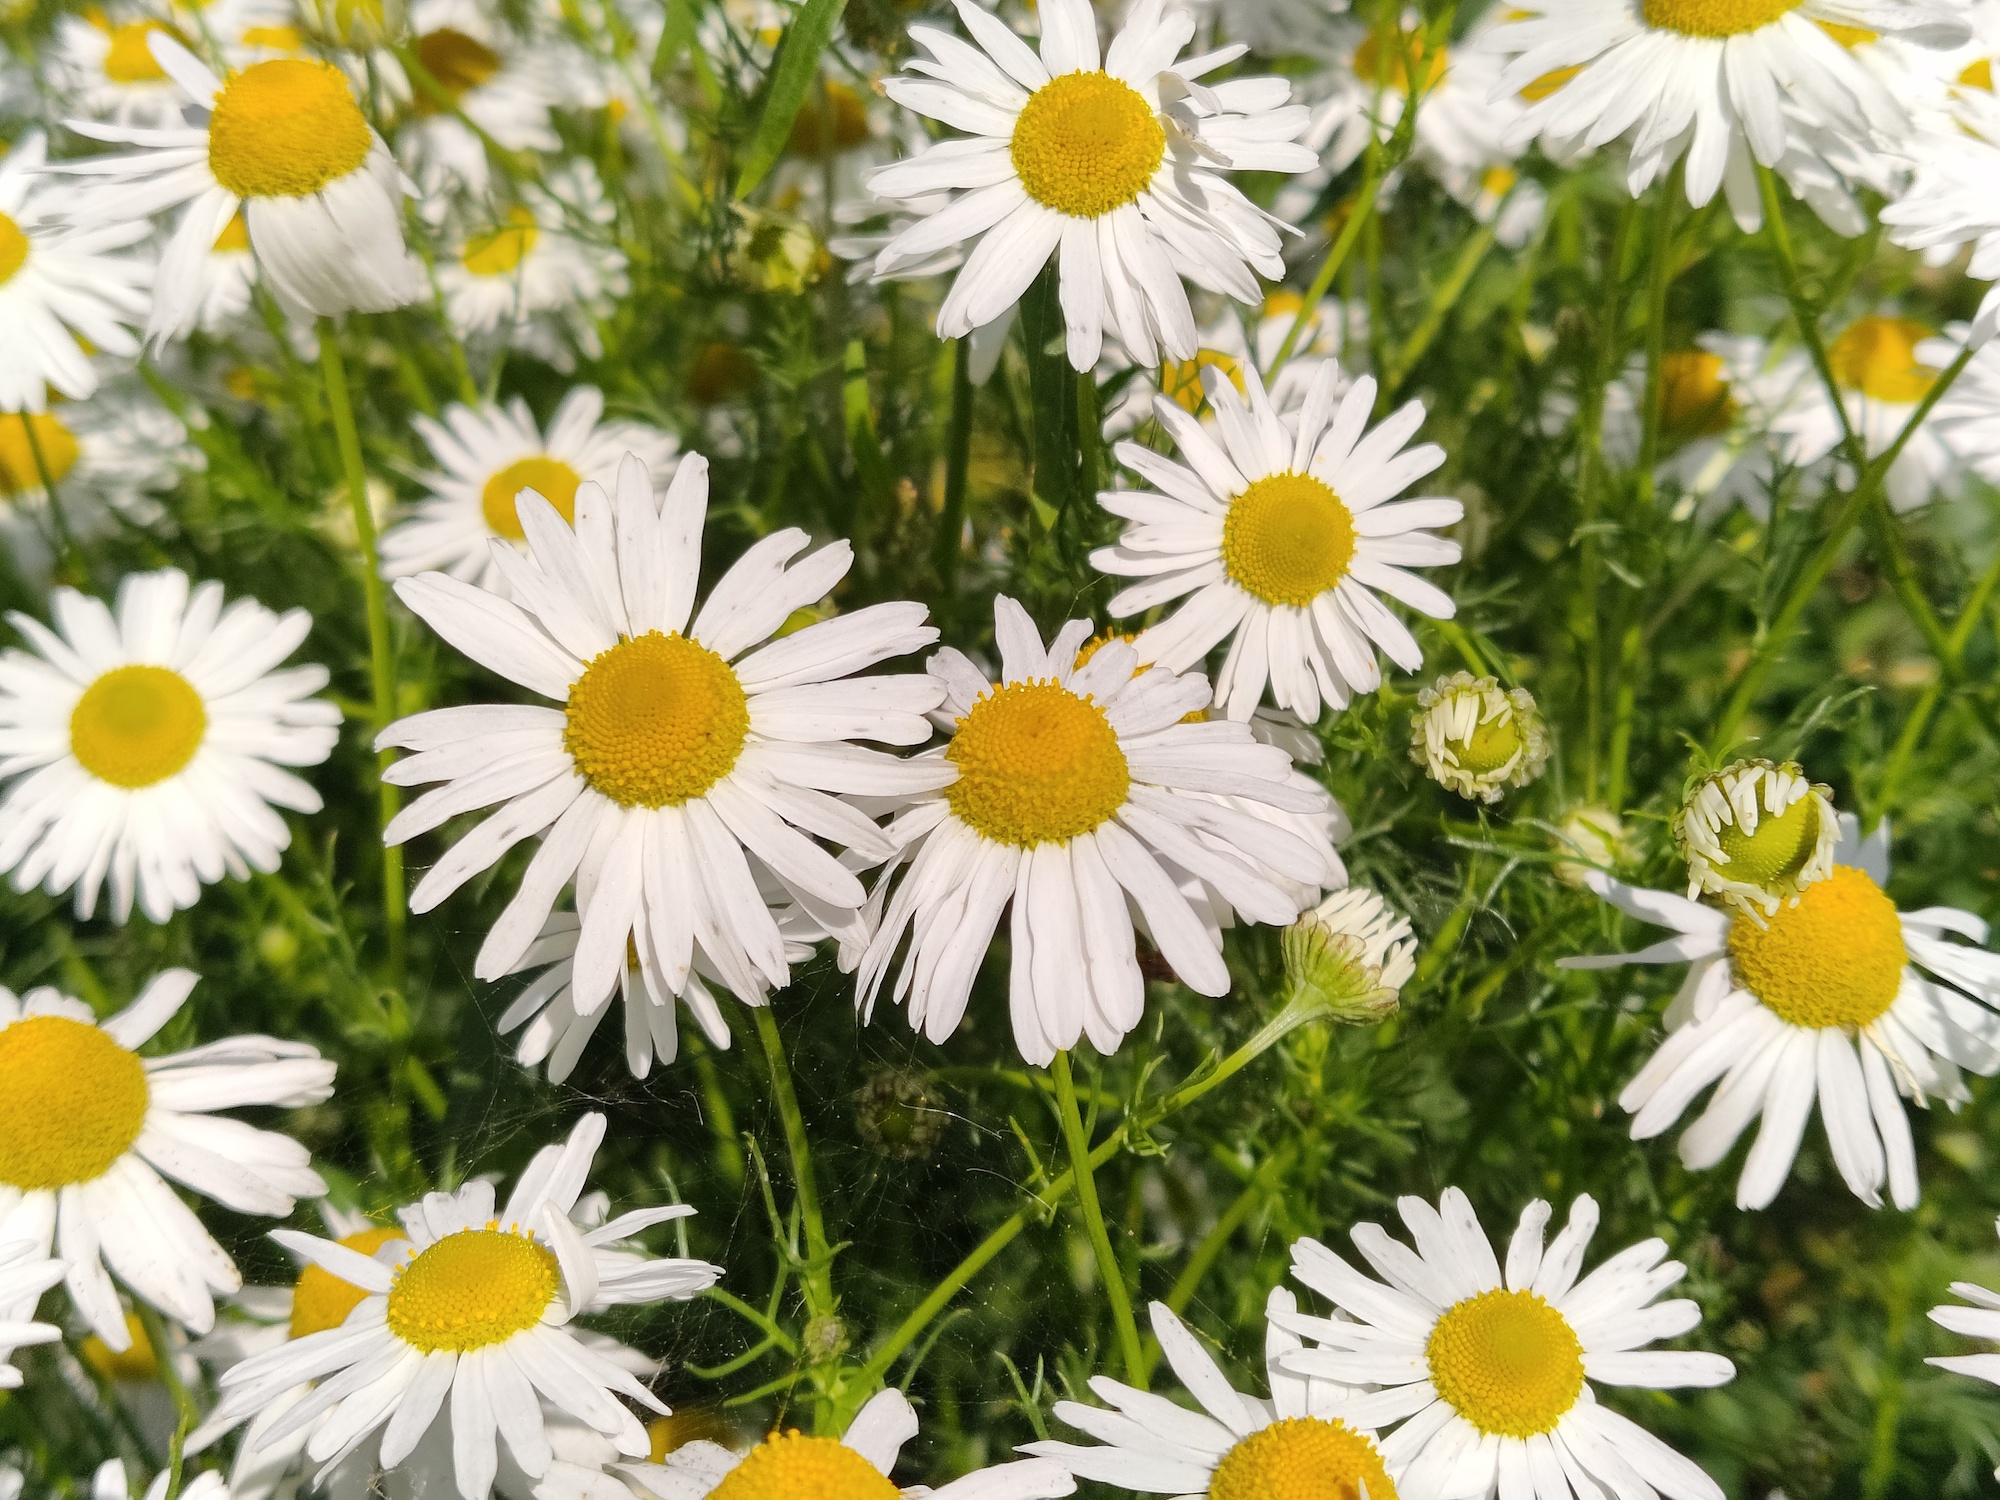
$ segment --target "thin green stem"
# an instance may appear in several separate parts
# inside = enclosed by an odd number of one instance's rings
[[[1674,251],[1673,238],[1674,219],[1680,194],[1680,169],[1678,165],[1661,184],[1653,229],[1648,282],[1646,329],[1646,366],[1641,440],[1636,475],[1636,492],[1640,505],[1650,506],[1654,498],[1654,470],[1657,463],[1664,393],[1661,375],[1663,363],[1667,296],[1673,272]]]
[[[1102,461],[1103,431],[1099,405],[1099,395],[1094,369],[1077,372],[1076,400],[1079,450],[1079,497],[1086,502],[1093,502],[1103,482]]]
[[[164,1500],[176,1500],[182,1486],[185,1439],[199,1421],[199,1409],[176,1364],[164,1320],[156,1309],[141,1299],[135,1298],[133,1305],[142,1329],[153,1350],[156,1370],[172,1401],[176,1412],[176,1427],[169,1440],[168,1461],[169,1478]]]
[[[1636,692],[1644,634],[1641,624],[1635,621],[1626,628],[1621,643],[1617,693],[1614,704],[1607,779],[1606,805],[1615,813],[1621,810],[1626,796],[1629,759],[1636,705]]]
[[[1367,221],[1374,213],[1376,196],[1380,181],[1380,166],[1375,153],[1371,150],[1363,181],[1349,200],[1346,219],[1307,291],[1300,310],[1264,375],[1267,385],[1275,382],[1277,376],[1293,355],[1303,331],[1332,286]]]
[[[750,1007],[759,1041],[766,1057],[774,1105],[780,1114],[807,1244],[802,1279],[809,1316],[831,1315],[837,1307],[831,1280],[832,1251],[827,1237],[809,1141],[779,1029],[770,1005]]]
[[[1931,682],[1904,723],[1883,772],[1874,800],[1872,822],[1889,815],[1895,805],[1903,778],[1942,695],[1943,683],[1949,674],[1941,660],[1939,681]],[[1965,647],[1985,612],[1986,603],[2000,583],[2000,549],[1966,601],[1948,637],[1947,648],[1954,665],[1961,663]]]
[[[1076,1185],[1079,1211],[1094,1252],[1105,1293],[1109,1300],[1128,1381],[1144,1390],[1147,1372],[1131,1302],[1121,1266],[1111,1244],[1096,1189],[1090,1145],[1078,1107],[1068,1053],[1058,1052],[1050,1068],[1056,1085],[1058,1107]]]
[[[58,557],[66,562],[82,560],[75,552],[74,540],[61,505],[56,478],[49,467],[32,414],[24,410],[18,414],[37,475],[43,489]]]
[[[974,391],[970,377],[970,337],[957,340],[954,356],[951,408],[947,438],[945,486],[938,531],[933,542],[933,563],[940,582],[940,600],[950,600],[955,594],[962,543],[969,477],[970,446],[973,426]]]
[[[1384,388],[1388,393],[1400,394],[1401,385],[1425,354],[1461,297],[1496,238],[1497,214],[1495,223],[1480,226],[1468,239],[1446,277],[1431,294],[1420,320],[1398,351],[1385,375]]]
[[[1782,277],[1797,329],[1835,412],[1842,432],[1841,448],[1858,476],[1867,465],[1865,448],[1854,429],[1818,323],[1818,315],[1805,296],[1776,181],[1770,169],[1759,164],[1757,171],[1768,237]]]

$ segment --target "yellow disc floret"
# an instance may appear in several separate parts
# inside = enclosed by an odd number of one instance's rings
[[[43,489],[43,471],[51,481],[60,482],[81,458],[80,444],[66,426],[52,413],[0,414],[0,496],[19,495]],[[9,222],[0,214],[0,274],[5,272],[6,239],[4,230]]]
[[[470,91],[484,84],[501,70],[502,60],[498,53],[476,38],[449,27],[420,35],[415,44],[417,60],[439,90],[455,105]],[[446,108],[426,90],[419,90],[415,103],[418,115],[433,115]]]
[[[156,1380],[160,1377],[157,1356],[143,1323],[136,1315],[129,1312],[124,1316],[128,1346],[124,1351],[113,1350],[102,1338],[93,1333],[83,1340],[78,1351],[82,1362],[106,1381],[139,1382]]]
[[[1805,887],[1794,904],[1783,905],[1762,924],[1747,915],[1736,918],[1727,943],[1735,975],[1767,1008],[1792,1025],[1807,1028],[1866,1026],[1888,1010],[1899,992],[1907,955],[1897,909],[1868,875],[1853,867],[1837,866],[1826,878]]]
[[[1342,580],[1355,556],[1356,536],[1352,514],[1329,485],[1310,475],[1288,471],[1257,480],[1232,501],[1224,525],[1222,556],[1228,575],[1247,592],[1268,604],[1304,606]]]
[[[1096,218],[1138,200],[1165,158],[1166,134],[1145,98],[1123,81],[1101,71],[1078,71],[1055,78],[1032,94],[1016,121],[1011,148],[1012,161],[1026,192],[1041,204],[1069,217]]]
[[[397,1338],[423,1352],[465,1352],[500,1343],[535,1326],[559,1291],[559,1268],[555,1255],[529,1236],[490,1228],[457,1231],[438,1240],[401,1268],[387,1296],[387,1326]]]
[[[1227,1452],[1216,1468],[1208,1488],[1209,1500],[1359,1500],[1364,1484],[1368,1500],[1397,1500],[1397,1491],[1372,1440],[1340,1421],[1308,1417],[1281,1420],[1251,1434]]]
[[[503,225],[467,237],[461,258],[462,264],[470,274],[488,277],[511,275],[516,271],[534,248],[540,232],[533,214],[520,204],[508,209]]]
[[[280,59],[256,64],[229,79],[215,101],[209,129],[209,166],[220,186],[243,198],[299,197],[314,194],[361,168],[369,153],[373,138],[344,74],[331,64],[309,59]]]
[[[543,453],[518,460],[492,475],[483,486],[481,502],[484,519],[494,533],[519,541],[525,535],[516,510],[519,491],[530,489],[547,501],[567,523],[573,523],[576,492],[583,477],[567,463]]]
[[[141,20],[117,25],[110,30],[110,44],[102,66],[108,80],[124,84],[166,82],[167,76],[150,50],[150,37],[156,33],[172,36],[172,32],[160,22]]]
[[[1440,1317],[1425,1346],[1431,1381],[1441,1397],[1482,1433],[1524,1438],[1552,1430],[1577,1401],[1585,1380],[1581,1343],[1568,1322],[1558,1310],[1534,1292],[1495,1289],[1458,1302]]]
[[[578,769],[596,790],[623,806],[653,808],[680,804],[705,793],[734,766],[750,731],[747,697],[734,672],[722,658],[689,638],[653,632],[620,642],[592,660],[570,691],[564,742]]]
[[[1725,431],[1734,419],[1736,410],[1722,358],[1701,348],[1667,352],[1661,360],[1661,428],[1673,440],[1684,441]]]
[[[1114,729],[1099,706],[1050,679],[1017,682],[983,695],[959,722],[945,756],[959,768],[960,778],[943,792],[953,812],[965,823],[992,840],[1021,847],[1063,842],[1091,831],[1112,817],[1124,802],[1131,782],[1128,765]]]
[[[179,773],[192,759],[204,739],[208,720],[202,698],[184,677],[168,668],[148,665],[131,665],[107,671],[90,684],[78,701],[70,718],[71,751],[85,770],[100,780],[129,790],[152,785]]]
[[[0,1183],[28,1191],[55,1189],[100,1178],[136,1142],[145,1121],[150,1093],[141,1060],[94,1025],[64,1017],[42,1015],[26,1018],[0,1030]]]
[[[1840,387],[1889,404],[1914,404],[1926,397],[1940,372],[1918,361],[1916,346],[1931,334],[1924,325],[1905,319],[1869,315],[1849,326],[1828,348],[1828,361]]]
[[[773,1434],[750,1453],[709,1493],[709,1500],[898,1500],[902,1492],[863,1456],[834,1439],[809,1436],[793,1431]]]
[[[1647,25],[1655,29],[1672,31],[1691,36],[1712,38],[1732,36],[1756,30],[1774,23],[1796,8],[1803,0],[1643,0],[1643,14]]]
[[[315,1264],[306,1265],[294,1286],[289,1335],[293,1340],[341,1326],[353,1309],[370,1293]],[[395,1227],[376,1227],[342,1237],[337,1243],[362,1255],[371,1256],[385,1244],[406,1238],[403,1229]]]
[[[1816,852],[1821,830],[1821,812],[1817,800],[1808,794],[1778,814],[1762,811],[1754,831],[1746,835],[1737,823],[1724,824],[1717,832],[1717,841],[1729,859],[1723,870],[1730,879],[1765,887],[1778,886],[1796,879]]]
[[[1201,348],[1191,360],[1167,361],[1162,372],[1160,391],[1191,414],[1198,413],[1206,398],[1203,382],[1203,370],[1215,368],[1234,385],[1240,395],[1247,390],[1240,362],[1236,357],[1220,350]]]

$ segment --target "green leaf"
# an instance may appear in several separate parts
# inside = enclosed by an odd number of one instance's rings
[[[768,174],[784,148],[798,114],[817,75],[819,60],[843,11],[843,0],[808,0],[784,34],[763,114],[736,186],[735,197],[740,200],[749,196]]]

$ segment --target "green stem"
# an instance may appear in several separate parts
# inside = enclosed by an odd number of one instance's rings
[[[1076,398],[1079,448],[1079,495],[1084,502],[1093,502],[1102,484],[1102,421],[1099,410],[1098,391],[1094,369],[1077,372]]]
[[[955,592],[961,551],[969,476],[970,441],[972,437],[974,393],[970,377],[970,337],[958,340],[955,348],[951,405],[947,442],[945,487],[938,531],[933,542],[933,563],[940,582],[940,600],[950,600]]]
[[[135,1298],[133,1303],[138,1320],[153,1351],[156,1370],[174,1405],[177,1417],[175,1429],[169,1441],[168,1460],[169,1478],[164,1500],[176,1500],[182,1486],[185,1441],[188,1433],[199,1423],[199,1409],[175,1362],[164,1319],[148,1302]]]
[[[1274,383],[1278,374],[1289,361],[1306,326],[1329,291],[1359,236],[1366,221],[1373,215],[1381,168],[1372,150],[1363,181],[1349,201],[1347,218],[1305,294],[1301,308],[1264,375],[1267,386]]]
[[[1894,808],[1902,779],[1942,696],[1943,680],[1949,673],[1940,661],[1940,679],[1927,687],[1906,721],[1893,748],[1874,799],[1872,822],[1888,815]],[[1946,642],[1954,666],[1962,661],[1963,652],[1984,613],[1986,603],[2000,581],[2000,549],[1964,604]]]
[[[333,319],[321,317],[318,330],[323,375],[362,562],[372,686],[371,727],[378,737],[395,718],[395,686],[392,644],[374,522],[349,388]],[[392,984],[400,989],[405,962],[406,898],[402,849],[383,843],[383,911],[387,933]],[[385,777],[395,755],[387,748],[377,751],[379,816],[384,831],[395,816],[399,805],[398,790]]]
[[[1399,395],[1402,383],[1428,350],[1497,237],[1496,224],[1481,225],[1466,242],[1446,279],[1432,292],[1420,321],[1405,341],[1385,374],[1384,389]]]
[[[1865,449],[1854,429],[1818,325],[1818,314],[1805,297],[1774,174],[1761,164],[1757,170],[1768,237],[1780,270],[1796,326],[1835,412],[1842,431],[1842,447],[1857,476],[1862,473],[1867,464]]]
[[[765,1054],[771,1081],[773,1102],[779,1113],[793,1174],[806,1241],[806,1258],[802,1278],[809,1317],[833,1314],[837,1306],[831,1279],[832,1251],[827,1237],[810,1146],[777,1022],[769,1005],[750,1007],[760,1044]]]
[[[1617,694],[1614,705],[1607,781],[1606,804],[1615,814],[1622,809],[1627,789],[1627,778],[1636,701],[1636,690],[1644,633],[1641,625],[1635,621],[1624,632],[1621,644]]]
[[[1102,1283],[1111,1306],[1128,1381],[1143,1390],[1148,1375],[1134,1315],[1122,1270],[1106,1230],[1096,1187],[1090,1146],[1078,1107],[1068,1053],[1058,1052],[1050,1068],[1056,1085],[1058,1107],[1077,1190],[1078,1207],[1095,1254]]]
[[[43,488],[58,558],[64,561],[82,561],[76,553],[74,539],[61,506],[56,480],[49,467],[31,413],[23,409],[18,414],[37,475]]]
[[[1649,271],[1646,334],[1646,366],[1643,420],[1636,479],[1637,495],[1641,505],[1650,506],[1655,496],[1654,471],[1657,462],[1664,393],[1661,378],[1664,350],[1666,302],[1673,269],[1673,226],[1680,190],[1680,168],[1678,164],[1661,185],[1654,226]],[[1614,794],[1611,800],[1614,809],[1620,799]]]

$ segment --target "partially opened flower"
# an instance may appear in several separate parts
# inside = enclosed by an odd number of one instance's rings
[[[1572,1495],[1668,1496],[1675,1500],[1723,1500],[1723,1491],[1694,1463],[1624,1416],[1599,1404],[1591,1383],[1651,1389],[1716,1386],[1733,1378],[1733,1364],[1719,1354],[1646,1348],[1699,1327],[1702,1310],[1692,1300],[1655,1301],[1686,1273],[1657,1238],[1628,1247],[1578,1280],[1599,1211],[1588,1195],[1574,1200],[1567,1227],[1544,1248],[1550,1204],[1534,1201],[1523,1212],[1502,1264],[1463,1191],[1446,1189],[1437,1208],[1414,1196],[1397,1200],[1415,1249],[1395,1241],[1376,1223],[1354,1226],[1353,1244],[1381,1280],[1373,1280],[1316,1239],[1293,1245],[1293,1275],[1339,1309],[1332,1319],[1279,1314],[1275,1320],[1312,1342],[1279,1360],[1294,1373],[1372,1389],[1330,1403],[1329,1415],[1369,1428],[1401,1424],[1380,1441],[1383,1458],[1406,1496],[1503,1494],[1523,1500],[1572,1500]]]
[[[1549,755],[1546,726],[1532,696],[1524,688],[1501,689],[1496,679],[1461,671],[1442,678],[1418,694],[1419,711],[1412,720],[1410,756],[1439,783],[1468,799],[1496,803],[1505,789],[1524,787],[1540,775]]]
[[[1295,998],[1324,1005],[1335,1020],[1356,1022],[1377,1020],[1395,1011],[1402,988],[1413,976],[1416,945],[1409,921],[1374,892],[1359,886],[1335,891],[1291,925],[1284,934],[1283,950],[1287,980]]]
[[[1957,1104],[1969,1097],[1960,1072],[2000,1073],[2000,956],[1945,939],[1950,932],[1983,944],[1987,925],[1970,913],[1940,906],[1902,913],[1883,891],[1889,876],[1887,824],[1864,842],[1853,815],[1842,815],[1832,870],[1768,912],[1754,908],[1733,915],[1663,892],[1632,888],[1591,870],[1584,882],[1614,906],[1676,934],[1638,953],[1563,959],[1564,968],[1600,968],[1632,963],[1692,963],[1666,1019],[1668,1037],[1618,1099],[1640,1140],[1666,1131],[1705,1089],[1721,1080],[1705,1112],[1680,1139],[1682,1161],[1698,1171],[1718,1164],[1759,1113],[1764,1121],[1739,1178],[1737,1203],[1746,1209],[1768,1206],[1788,1176],[1816,1101],[1836,1167],[1855,1195],[1876,1206],[1885,1180],[1894,1206],[1910,1209],[1919,1199],[1915,1153],[1901,1096]]]
[[[511,151],[557,151],[562,144],[551,119],[552,107],[594,102],[593,91],[571,67],[566,47],[517,32],[498,9],[470,0],[419,0],[410,7],[410,54],[427,77],[406,77],[401,59],[390,53],[383,59],[390,86],[406,94],[411,116],[398,134],[398,150],[432,201],[461,189],[475,196],[484,195],[491,177],[484,137]]]
[[[1745,758],[1701,777],[1687,794],[1670,822],[1674,841],[1688,868],[1688,898],[1710,894],[1729,905],[1768,914],[1832,871],[1840,828],[1829,787],[1809,781],[1798,763]]]

